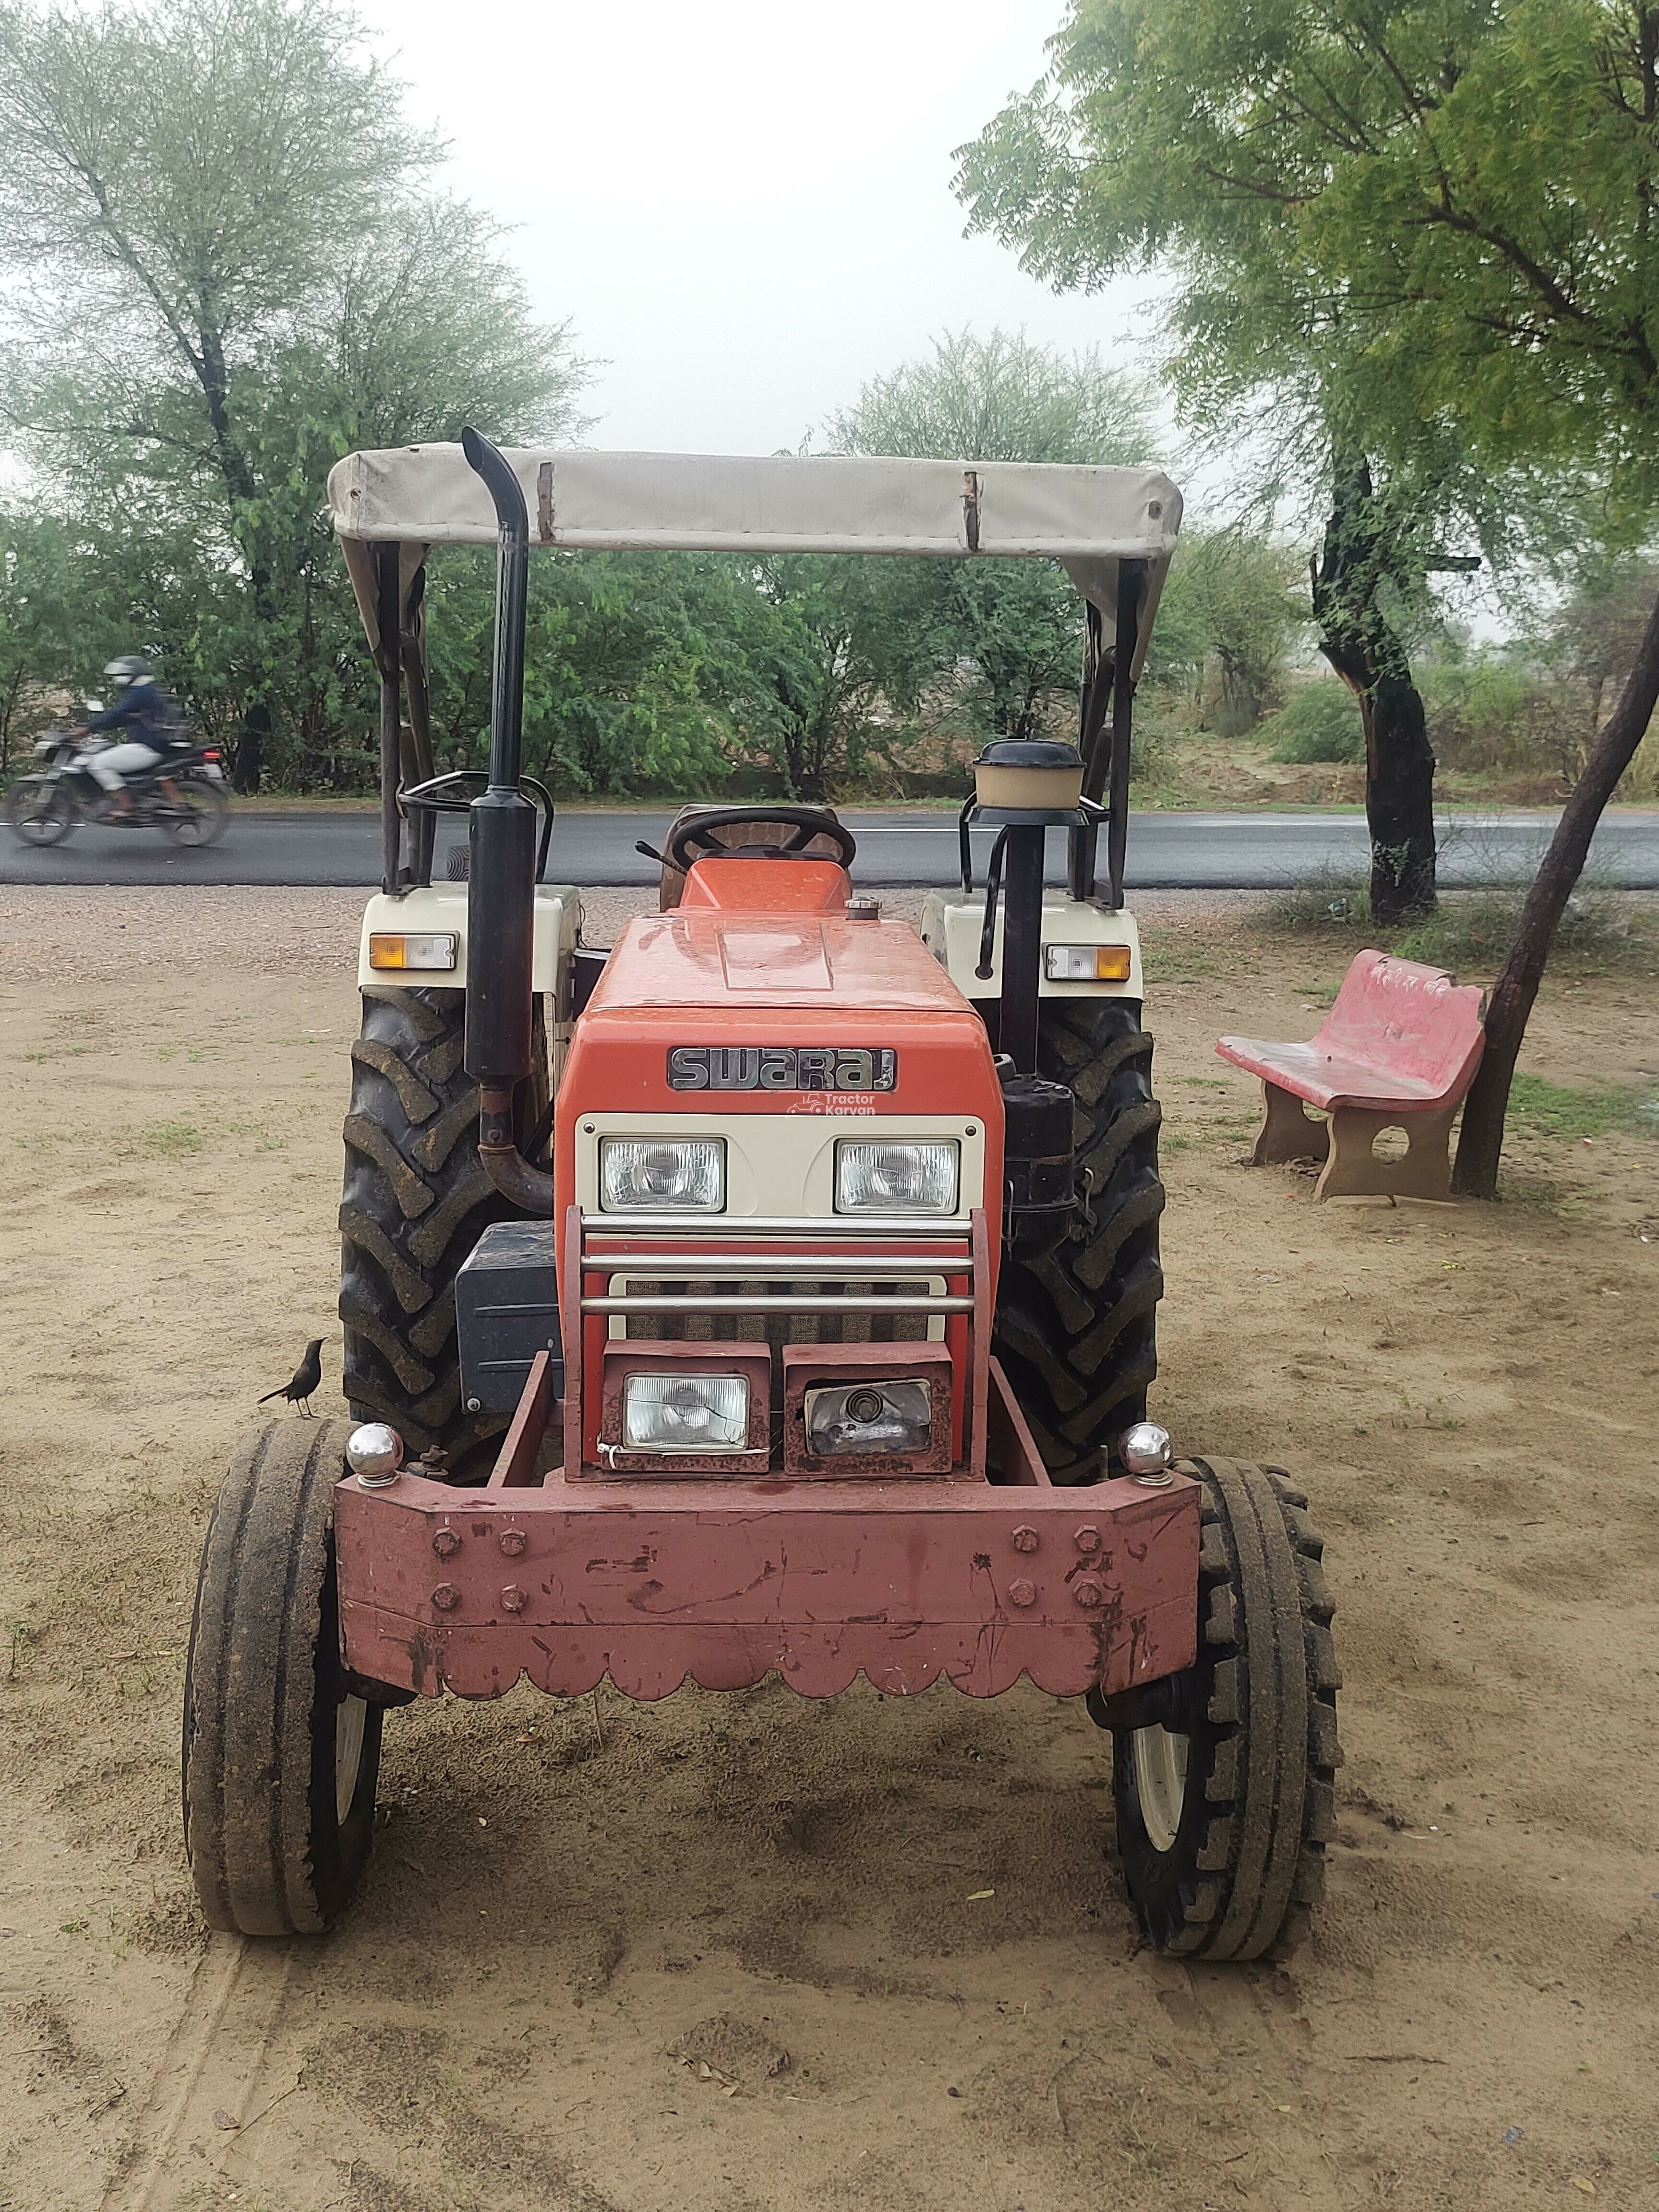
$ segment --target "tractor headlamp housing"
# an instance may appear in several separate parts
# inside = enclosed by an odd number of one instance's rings
[[[836,1157],[836,1208],[839,1214],[910,1214],[954,1215],[957,1203],[960,1146],[957,1141],[871,1141],[860,1139],[838,1142]]]
[[[727,1374],[644,1372],[627,1374],[623,1388],[622,1449],[630,1451],[657,1453],[697,1452],[727,1454],[744,1451],[748,1443],[750,1387],[745,1376]]]
[[[726,1186],[726,1146],[723,1138],[686,1139],[607,1137],[601,1139],[599,1154],[601,1206],[607,1212],[677,1209],[718,1213],[724,1209]]]
[[[880,1380],[807,1389],[804,1401],[807,1450],[814,1456],[829,1457],[891,1452],[911,1453],[925,1450],[932,1439],[932,1394],[926,1380],[908,1379]]]

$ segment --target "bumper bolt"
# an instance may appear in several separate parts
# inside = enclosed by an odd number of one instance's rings
[[[508,1528],[501,1532],[499,1540],[501,1552],[509,1557],[520,1557],[526,1552],[527,1540],[524,1530]]]
[[[501,1602],[504,1610],[512,1613],[521,1613],[526,1603],[526,1594],[523,1589],[515,1584],[509,1584],[501,1590]]]
[[[432,1537],[432,1548],[439,1557],[447,1559],[453,1556],[461,1547],[461,1537],[453,1528],[446,1525],[440,1528]]]
[[[1030,1525],[1019,1525],[1012,1531],[1011,1540],[1014,1551],[1025,1554],[1034,1553],[1038,1547],[1039,1538],[1037,1530]]]
[[[1073,1598],[1078,1605],[1088,1609],[1097,1608],[1102,1604],[1103,1594],[1099,1583],[1091,1577],[1084,1577],[1073,1585]]]
[[[1074,1536],[1075,1546],[1079,1553],[1091,1554],[1098,1551],[1101,1545],[1101,1536],[1097,1527],[1085,1526],[1076,1530]]]
[[[1037,1594],[1036,1587],[1031,1582],[1024,1578],[1017,1578],[1008,1585],[1007,1595],[1010,1604],[1021,1607],[1028,1607],[1035,1604]]]
[[[446,1583],[437,1586],[432,1592],[432,1602],[435,1608],[443,1612],[453,1611],[459,1604],[459,1594],[454,1586]]]

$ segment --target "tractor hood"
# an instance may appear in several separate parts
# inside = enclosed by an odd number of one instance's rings
[[[760,1114],[949,1115],[976,1117],[1000,1146],[1001,1096],[984,1024],[908,925],[826,916],[678,911],[629,923],[579,1024],[558,1097],[561,1133],[594,1111]]]

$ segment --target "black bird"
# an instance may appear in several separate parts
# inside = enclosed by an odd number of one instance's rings
[[[281,1388],[265,1395],[257,1402],[263,1404],[274,1398],[282,1397],[300,1407],[302,1417],[311,1417],[309,1401],[321,1382],[321,1339],[309,1342],[302,1359],[289,1382]]]

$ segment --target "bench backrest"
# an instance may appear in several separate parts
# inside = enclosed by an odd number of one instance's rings
[[[1314,1042],[1315,1048],[1423,1080],[1439,1092],[1452,1092],[1479,1060],[1484,1042],[1482,1022],[1484,994],[1479,986],[1459,986],[1443,970],[1369,949],[1357,955]]]

